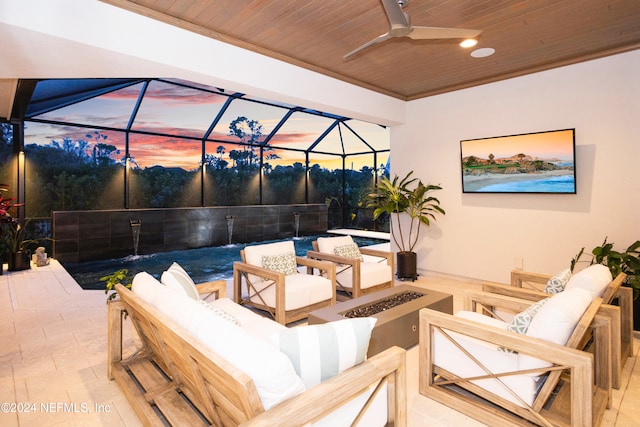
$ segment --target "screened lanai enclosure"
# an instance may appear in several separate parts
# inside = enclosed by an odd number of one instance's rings
[[[237,239],[241,239],[243,226],[248,229],[256,225],[242,217],[247,208],[262,218],[272,216],[277,223],[285,221],[288,232],[292,230],[293,216],[302,217],[302,227],[315,232],[323,228],[350,228],[386,231],[385,224],[374,224],[371,211],[363,208],[362,199],[381,175],[388,173],[389,153],[389,131],[385,127],[303,107],[267,101],[245,94],[175,79],[51,79],[47,80],[21,80],[18,85],[11,119],[2,124],[3,136],[0,179],[10,187],[9,194],[25,205],[12,212],[30,225],[31,233],[50,237],[74,225],[94,236],[111,222],[110,238],[122,227],[122,250],[127,251],[130,244],[129,222],[146,216],[147,234],[152,234],[147,225],[156,222],[166,225],[169,217],[181,215],[190,223],[173,233],[189,238],[207,231],[200,219],[204,216],[216,217],[218,227],[236,216]],[[166,229],[151,247],[156,250],[171,249]],[[191,247],[220,243],[226,235],[212,239],[191,239]],[[55,246],[63,253],[64,242],[58,238]],[[87,252],[97,254],[96,244],[87,246]],[[263,222],[261,228],[273,230],[278,228]],[[76,241],[70,252],[78,252],[80,243]],[[74,260],[86,258],[78,254]]]

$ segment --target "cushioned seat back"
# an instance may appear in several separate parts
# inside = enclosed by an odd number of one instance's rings
[[[351,236],[341,236],[339,237],[320,237],[317,239],[318,251],[323,253],[334,254],[335,247],[353,244],[355,243]]]
[[[295,254],[295,247],[293,241],[286,241],[266,244],[246,246],[241,253],[243,261],[248,264],[260,267],[263,267],[263,257],[269,257],[291,253]],[[254,275],[249,275],[249,280],[253,283],[264,280]]]
[[[590,292],[593,298],[601,297],[607,287],[613,280],[612,274],[608,268],[601,264],[594,264],[577,273],[572,275],[565,287],[565,291],[574,288],[580,288]]]

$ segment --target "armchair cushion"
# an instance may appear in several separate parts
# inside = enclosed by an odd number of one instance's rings
[[[285,286],[286,290],[285,311],[293,310],[332,298],[333,290],[331,281],[324,277],[318,275],[302,274],[293,274],[295,275],[285,276]],[[252,294],[250,298],[253,302],[266,305],[270,307],[275,307],[276,290],[273,281],[269,280],[260,280],[259,278],[251,284],[260,295]]]
[[[263,265],[262,256],[270,256],[291,253],[295,253],[295,247],[293,241],[287,240],[288,241],[246,246],[244,249],[245,259],[247,263],[256,266],[262,267]]]
[[[296,372],[301,378],[306,388],[310,388],[365,360],[367,353],[372,330],[377,320],[376,318],[364,317],[336,321],[317,325],[301,326],[284,330],[272,337],[274,344],[291,360]]]
[[[262,266],[267,269],[273,271],[284,273],[286,275],[292,275],[298,273],[296,258],[294,251],[282,254],[274,255],[262,255]]]
[[[503,352],[498,344],[483,341],[469,336],[447,331],[454,340],[485,367],[494,373],[512,372],[519,370],[518,365],[519,356],[517,353]],[[446,338],[439,332],[435,332],[433,337],[434,359],[434,364],[461,377],[485,376],[486,372],[466,355],[453,343]],[[494,379],[484,379],[471,381],[475,384],[522,407],[521,402],[514,397],[505,387],[506,386],[517,394],[526,404],[531,404],[536,396],[541,377],[525,375],[511,375],[502,377],[498,380]],[[475,312],[459,311],[455,316],[478,322],[487,326],[492,326],[505,330],[507,323]]]
[[[366,289],[391,280],[393,279],[393,273],[391,267],[384,262],[362,262],[360,265],[360,285],[361,289]],[[336,278],[344,288],[353,288],[353,276],[352,269],[338,266],[336,269]]]
[[[341,245],[334,247],[334,252],[336,255],[352,259],[359,259],[360,261],[364,261],[363,257],[361,253],[357,244],[353,243],[351,244]]]
[[[565,290],[576,288],[580,288],[588,291],[592,294],[592,298],[600,297],[613,279],[612,275],[608,267],[601,264],[594,264],[575,274],[571,277],[565,287]]]
[[[545,287],[544,292],[550,294],[555,294],[564,291],[566,285],[572,275],[571,269],[565,269],[550,278],[547,283]]]
[[[330,237],[320,237],[317,239],[318,247],[318,251],[321,252],[331,254],[335,254],[335,248],[338,246],[343,246],[353,244],[355,244],[351,236],[347,235],[348,236]]]
[[[564,346],[567,342],[583,314],[592,301],[591,293],[582,289],[568,289],[547,299],[545,304],[540,308],[531,323],[526,333],[527,336],[538,338]],[[532,369],[549,366],[550,364],[535,357],[523,354],[519,356],[518,363],[520,369]]]
[[[533,304],[526,309],[519,313],[515,315],[506,328],[511,331],[525,335],[533,319],[540,309],[548,300],[548,297]]]

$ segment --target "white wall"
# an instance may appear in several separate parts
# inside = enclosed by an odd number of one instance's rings
[[[551,274],[569,266],[570,259],[585,245],[589,251],[606,237],[622,250],[640,237],[640,49],[632,52],[500,82],[414,101],[407,103],[407,124],[391,127],[392,172],[402,176],[412,169],[423,181],[442,185],[444,189],[436,194],[446,212],[423,236],[417,247],[419,270],[428,270],[485,280],[507,282],[518,257],[522,258],[524,270]],[[561,129],[576,128],[576,153],[577,195],[506,194],[462,194],[459,140]]]

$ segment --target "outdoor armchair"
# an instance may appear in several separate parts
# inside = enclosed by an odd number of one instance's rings
[[[605,319],[595,320],[596,313],[601,303],[600,297],[592,300],[585,290],[575,289],[566,293],[555,295],[536,307],[530,301],[483,292],[465,292],[465,309],[454,316],[424,308],[420,313],[419,375],[420,393],[480,421],[489,425],[522,425],[587,426],[598,425],[606,408],[610,403],[610,371],[606,370],[610,351],[610,325]],[[530,315],[531,320],[526,329],[518,333],[510,330],[510,324],[491,317],[491,309],[501,307]],[[594,371],[594,355],[577,349],[586,333],[593,328],[596,345],[596,358],[601,360],[602,369]]]
[[[342,236],[338,237],[321,237],[312,242],[313,251],[307,251],[307,258],[332,262],[336,267],[336,288],[339,293],[338,299],[357,298],[365,294],[392,287],[394,283],[393,279],[394,261],[393,253],[364,247],[358,247],[350,236]]]
[[[335,304],[336,298],[335,265],[329,262],[314,260],[296,256],[293,241],[248,246],[240,251],[242,262],[234,262],[234,301],[239,304],[253,307],[269,313],[278,323],[285,324],[307,318],[310,311]],[[320,270],[320,275],[313,274],[315,270]]]

